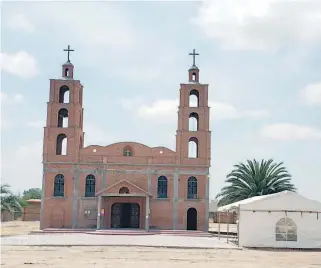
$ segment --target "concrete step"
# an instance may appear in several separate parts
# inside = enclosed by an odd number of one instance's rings
[[[156,234],[152,232],[148,232],[144,230],[120,230],[114,229],[116,230],[98,230],[90,232],[86,232],[87,234],[102,235],[152,235]]]
[[[178,236],[201,237],[212,237],[213,234],[201,231],[176,230],[154,230],[146,231],[142,229],[105,229],[101,230],[89,229],[66,229],[50,228],[45,229],[37,231],[33,231],[28,234],[62,234],[81,233],[97,235],[157,235]]]

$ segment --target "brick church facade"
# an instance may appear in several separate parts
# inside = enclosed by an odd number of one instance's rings
[[[74,67],[69,58],[69,45],[68,47],[68,61],[62,65],[62,78],[50,80],[50,89],[46,125],[44,129],[42,197],[41,204],[41,229],[50,228],[95,228],[99,229],[120,228],[191,230],[208,231],[209,181],[209,171],[211,156],[211,136],[209,123],[210,109],[208,105],[208,84],[199,83],[199,70],[195,63],[195,51],[189,55],[193,55],[193,65],[188,71],[188,82],[180,84],[177,131],[176,136],[176,151],[163,147],[153,147],[135,142],[119,142],[105,146],[91,145],[84,148],[83,115],[83,86],[79,80],[74,79]]]

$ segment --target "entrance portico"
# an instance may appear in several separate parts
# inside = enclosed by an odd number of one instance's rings
[[[98,199],[97,229],[122,228],[142,229],[149,230],[149,216],[150,212],[149,203],[151,194],[130,182],[126,180],[123,180],[97,193]]]

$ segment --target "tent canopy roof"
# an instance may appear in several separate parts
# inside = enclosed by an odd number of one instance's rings
[[[289,191],[285,191],[277,193],[268,195],[257,196],[243,200],[224,206],[218,208],[218,211],[231,211],[239,209],[240,210],[265,210],[274,211],[278,210],[291,211],[306,211],[321,212],[321,203],[317,201],[306,198],[302,196],[297,193]]]

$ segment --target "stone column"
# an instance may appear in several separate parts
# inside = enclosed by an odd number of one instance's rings
[[[179,172],[177,168],[176,168],[174,173],[173,180],[173,201],[173,213],[172,218],[173,216],[173,230],[176,230],[178,227],[178,214],[179,196],[178,197],[179,189]]]
[[[40,230],[43,230],[44,228],[44,222],[45,218],[44,211],[44,206],[45,190],[45,178],[46,170],[43,164],[43,170],[42,183],[41,200],[40,218]]]
[[[204,231],[207,232],[208,232],[209,228],[209,180],[210,180],[209,176],[206,176],[206,188],[205,205],[205,222]]]
[[[148,169],[148,192],[151,193],[152,193],[152,186],[151,179],[152,171],[150,167]]]
[[[102,186],[101,190],[102,189],[106,188],[107,184],[107,177],[108,171],[106,166],[103,167],[102,176],[102,183],[101,188]]]
[[[102,198],[100,195],[98,198],[98,205],[97,220],[97,228],[98,230],[101,229],[101,210]]]
[[[78,224],[79,207],[78,205],[79,197],[78,199],[79,192],[79,188],[78,190],[79,184],[79,167],[80,166],[76,165],[74,167],[74,183],[73,200],[73,208],[72,223],[72,227],[73,229],[77,228]]]
[[[145,211],[145,230],[148,231],[149,231],[149,214],[150,210],[149,203],[149,198],[151,197],[147,196],[146,195],[145,201],[146,199],[145,209],[146,213]]]

